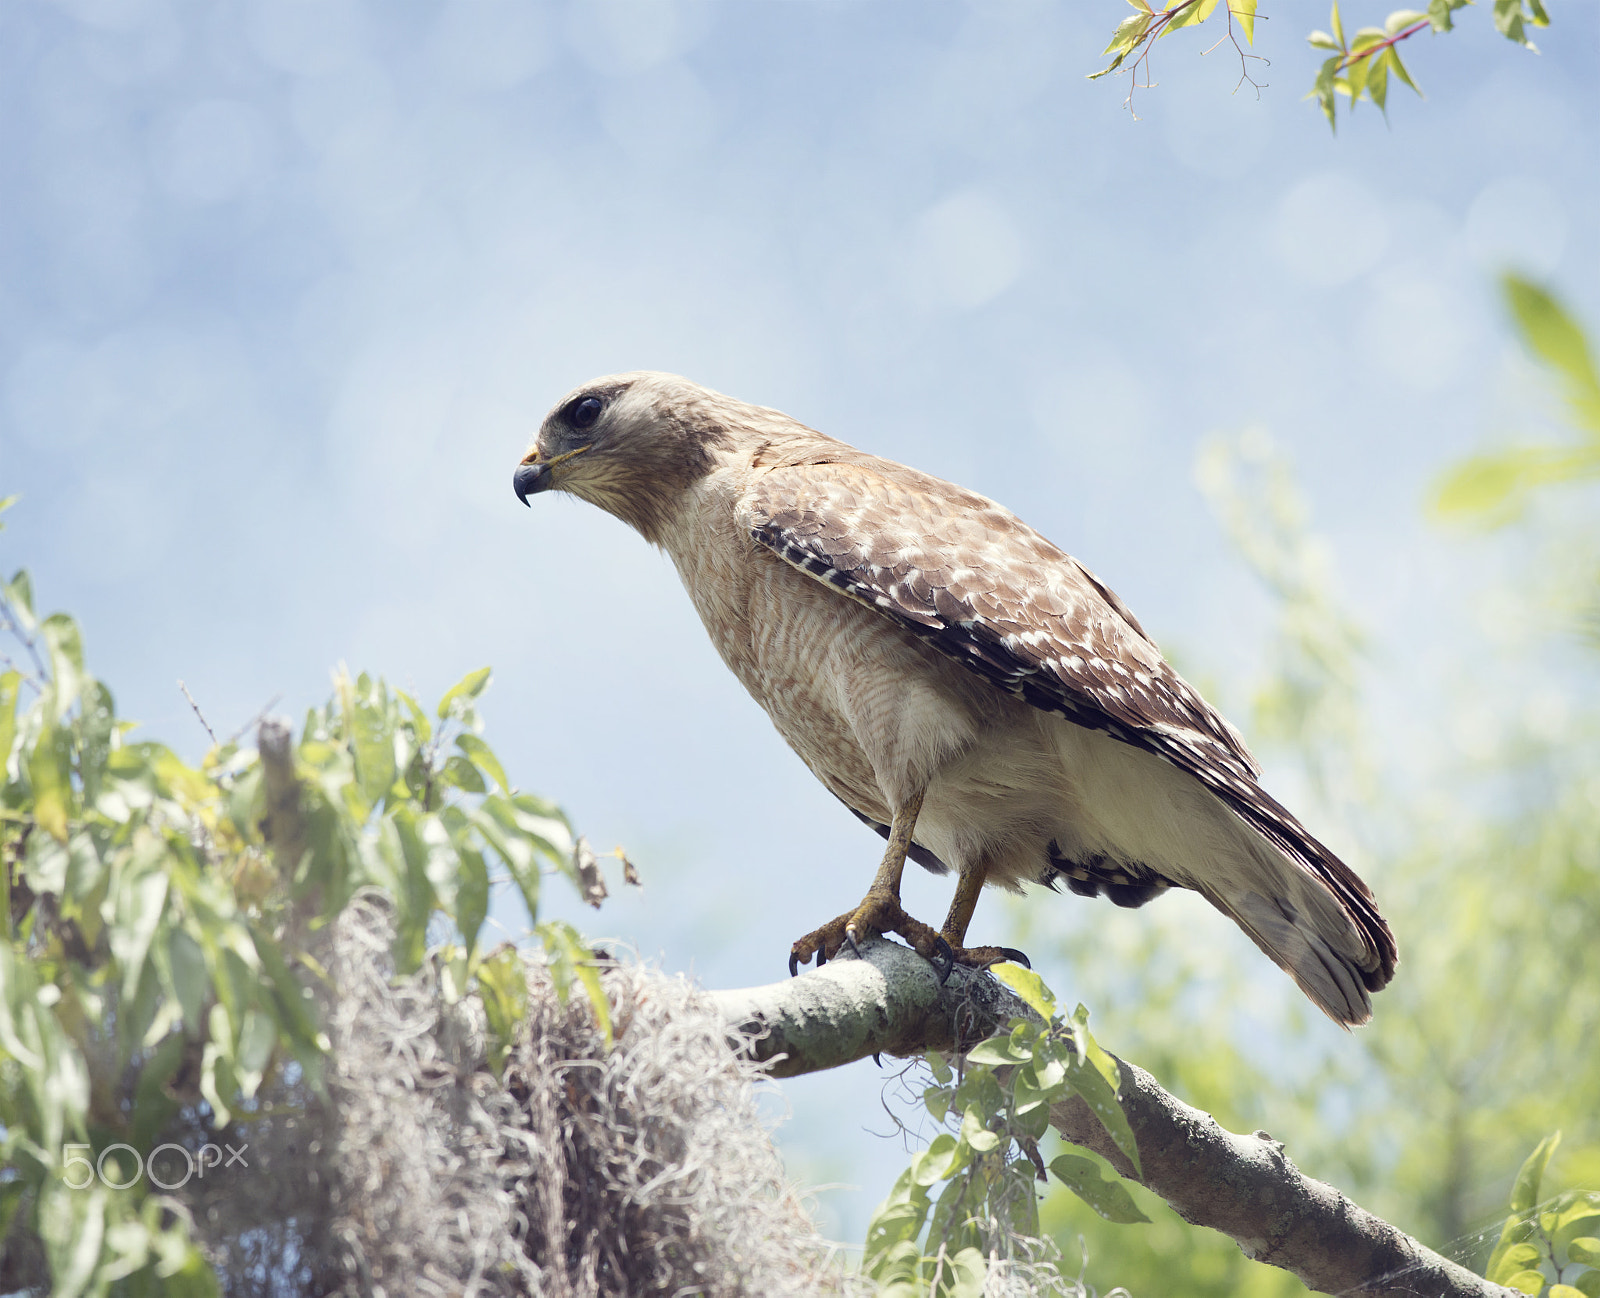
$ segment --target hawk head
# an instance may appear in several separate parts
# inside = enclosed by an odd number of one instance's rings
[[[714,469],[716,451],[731,446],[742,412],[752,409],[672,374],[635,372],[596,379],[570,392],[547,415],[532,446],[513,474],[514,493],[526,504],[528,495],[553,489],[570,492],[617,516],[656,544],[680,493]]]

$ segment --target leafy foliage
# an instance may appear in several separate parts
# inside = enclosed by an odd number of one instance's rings
[[[1570,1190],[1541,1203],[1538,1198],[1541,1182],[1560,1138],[1559,1131],[1543,1139],[1523,1165],[1515,1181],[1509,1201],[1510,1215],[1485,1270],[1485,1278],[1536,1298],[1600,1298],[1600,1191]]]
[[[1337,97],[1347,97],[1352,110],[1364,95],[1385,114],[1391,75],[1421,96],[1421,91],[1400,57],[1398,44],[1425,30],[1443,34],[1454,29],[1454,15],[1475,0],[1429,0],[1426,11],[1404,9],[1391,12],[1381,27],[1365,26],[1346,38],[1337,0],[1333,1],[1329,31],[1316,30],[1307,39],[1312,48],[1332,52],[1322,62],[1307,98],[1316,99],[1333,130],[1337,128]],[[1154,43],[1173,32],[1205,23],[1217,9],[1219,0],[1182,0],[1165,8],[1153,8],[1147,0],[1127,0],[1136,12],[1118,24],[1103,54],[1112,56],[1109,64],[1088,76],[1094,80],[1129,66],[1138,89],[1138,67],[1145,66],[1145,87],[1150,87],[1149,61]],[[1509,40],[1536,51],[1526,29],[1550,25],[1543,0],[1491,0],[1495,29]],[[1252,47],[1259,0],[1232,0],[1223,10],[1229,26],[1224,39],[1232,38],[1241,60],[1241,84],[1249,80],[1247,59],[1258,57],[1247,53],[1234,36],[1235,23]]]
[[[1137,11],[1119,24],[1103,54],[1114,56],[1109,64],[1088,76],[1092,81],[1118,71],[1132,55],[1133,79],[1127,102],[1131,109],[1133,90],[1138,88],[1138,70],[1141,64],[1146,68],[1145,86],[1150,87],[1149,61],[1154,43],[1175,31],[1203,24],[1217,10],[1219,0],[1182,0],[1164,9],[1153,9],[1147,0],[1127,0]],[[1235,22],[1249,44],[1253,45],[1258,0],[1230,0],[1223,10],[1227,23],[1226,39],[1232,39],[1244,68],[1246,59],[1256,56],[1246,54],[1234,35]],[[1248,79],[1248,74],[1241,76],[1241,84]]]
[[[1040,1232],[1034,1183],[1047,1177],[1038,1143],[1047,1132],[1051,1106],[1076,1094],[1083,1098],[1136,1169],[1140,1166],[1133,1135],[1118,1100],[1119,1068],[1087,1030],[1088,1011],[1081,1005],[1068,1018],[1055,1014],[1055,998],[1035,973],[1010,964],[994,970],[1037,1012],[1038,1019],[1014,1019],[1006,1029],[950,1062],[936,1052],[926,1057],[933,1077],[922,1098],[929,1114],[947,1128],[915,1155],[869,1223],[863,1269],[893,1297],[969,1298],[984,1293],[987,1265],[998,1237],[1034,1237]],[[1048,1170],[1106,1220],[1118,1222],[1147,1221],[1119,1179],[1104,1177],[1096,1159],[1064,1154],[1050,1162]]]
[[[1432,505],[1438,517],[1496,527],[1521,518],[1533,493],[1544,487],[1600,477],[1600,370],[1582,329],[1565,308],[1542,287],[1510,273],[1502,281],[1507,303],[1527,348],[1554,373],[1560,385],[1575,438],[1565,443],[1530,443],[1477,455],[1454,467],[1437,486]]]
[[[1389,79],[1391,74],[1421,96],[1421,92],[1400,58],[1398,44],[1426,29],[1440,34],[1454,29],[1454,14],[1475,0],[1430,0],[1426,13],[1411,9],[1392,11],[1382,27],[1362,27],[1347,41],[1338,5],[1334,0],[1329,31],[1313,31],[1307,38],[1312,48],[1334,51],[1320,66],[1313,87],[1306,98],[1316,98],[1332,129],[1336,129],[1336,95],[1348,97],[1352,111],[1364,95],[1385,114]],[[1524,9],[1527,5],[1527,21],[1541,27],[1549,24],[1541,0],[1494,0],[1494,19],[1497,30],[1517,43],[1536,49],[1525,34]]]
[[[432,952],[458,994],[478,990],[488,1012],[492,1062],[502,1059],[522,1021],[525,990],[520,956],[510,944],[486,949],[484,927],[494,881],[508,878],[535,920],[543,873],[572,874],[573,833],[554,805],[513,788],[482,735],[478,701],[489,680],[488,668],[469,674],[441,699],[431,718],[413,698],[365,675],[338,674],[332,699],[306,716],[285,801],[274,798],[261,754],[230,739],[191,767],[160,742],[134,741],[106,686],[87,672],[79,627],[65,614],[36,618],[28,573],[19,571],[0,591],[2,625],[32,665],[0,674],[0,855],[0,1239],[20,1212],[44,1245],[57,1294],[212,1294],[216,1282],[183,1226],[128,1163],[144,1164],[167,1122],[184,1110],[218,1130],[258,1109],[264,1086],[285,1070],[317,1088],[325,1046],[308,983],[321,972],[302,948],[303,936],[335,916],[359,886],[380,886],[397,902],[396,966],[416,969],[437,925],[458,938]],[[608,1008],[584,945],[567,923],[536,921],[558,988],[581,987],[606,1033]],[[120,1173],[84,1180],[120,1144]]]

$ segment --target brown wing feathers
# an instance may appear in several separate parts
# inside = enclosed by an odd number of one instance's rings
[[[889,617],[989,681],[1036,707],[1160,756],[1199,779],[1266,839],[1327,885],[1374,949],[1379,967],[1361,972],[1368,989],[1382,988],[1394,970],[1395,944],[1364,883],[1256,783],[1257,767],[1237,734],[1167,665],[1118,599],[1075,561],[992,502],[909,469],[844,449],[837,459],[774,469],[757,481],[750,535],[785,561]]]

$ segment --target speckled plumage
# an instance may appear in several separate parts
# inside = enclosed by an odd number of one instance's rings
[[[993,501],[905,466],[866,454],[773,411],[732,400],[670,375],[640,373],[595,380],[559,402],[520,471],[600,505],[632,525],[670,555],[719,653],[816,776],[862,819],[885,833],[896,812],[924,793],[911,858],[933,869],[981,870],[987,881],[1011,888],[1035,881],[1138,906],[1171,886],[1194,888],[1227,913],[1331,1016],[1347,1025],[1370,1017],[1369,993],[1390,980],[1396,946],[1364,883],[1258,786],[1258,769],[1239,734],[1170,667],[1121,600],[1078,563]]]

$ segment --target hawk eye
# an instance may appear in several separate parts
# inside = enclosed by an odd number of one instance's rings
[[[586,429],[596,422],[602,410],[602,401],[594,396],[586,396],[573,401],[565,411],[566,421],[575,428]]]

